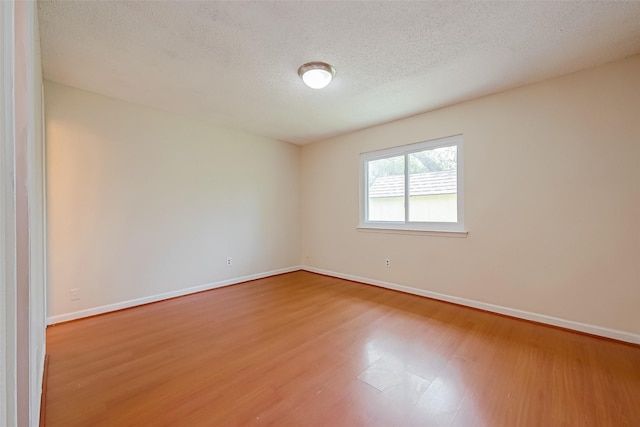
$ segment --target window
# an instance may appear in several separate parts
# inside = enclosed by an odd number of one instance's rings
[[[464,231],[463,211],[463,139],[461,135],[361,154],[362,167],[361,176],[361,211],[360,228],[438,231]]]

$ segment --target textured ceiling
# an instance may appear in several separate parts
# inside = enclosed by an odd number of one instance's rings
[[[128,101],[201,118],[222,125],[301,144],[352,131],[640,53],[640,2],[327,2],[101,1],[40,1],[39,6],[44,75],[46,79]],[[336,79],[324,90],[307,89],[297,75],[299,65],[316,60],[328,62],[336,68]]]

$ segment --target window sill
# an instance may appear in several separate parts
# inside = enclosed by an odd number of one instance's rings
[[[360,232],[389,234],[412,235],[458,238],[466,238],[468,235],[468,231],[435,230],[407,229],[389,228],[365,226],[358,226],[357,229]]]

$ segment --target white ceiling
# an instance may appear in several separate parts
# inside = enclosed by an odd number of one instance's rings
[[[46,79],[128,101],[201,118],[211,122],[294,143],[303,144],[571,72],[640,53],[640,2],[355,2],[263,1],[237,2],[193,1],[40,1],[39,8],[44,75]],[[325,61],[336,67],[336,79],[324,90],[307,89],[297,75],[298,66],[310,61]]]

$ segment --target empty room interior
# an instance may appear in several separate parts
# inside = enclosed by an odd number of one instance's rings
[[[640,2],[118,1],[7,1],[0,4],[2,25],[1,210],[0,427],[174,426],[640,426]]]

